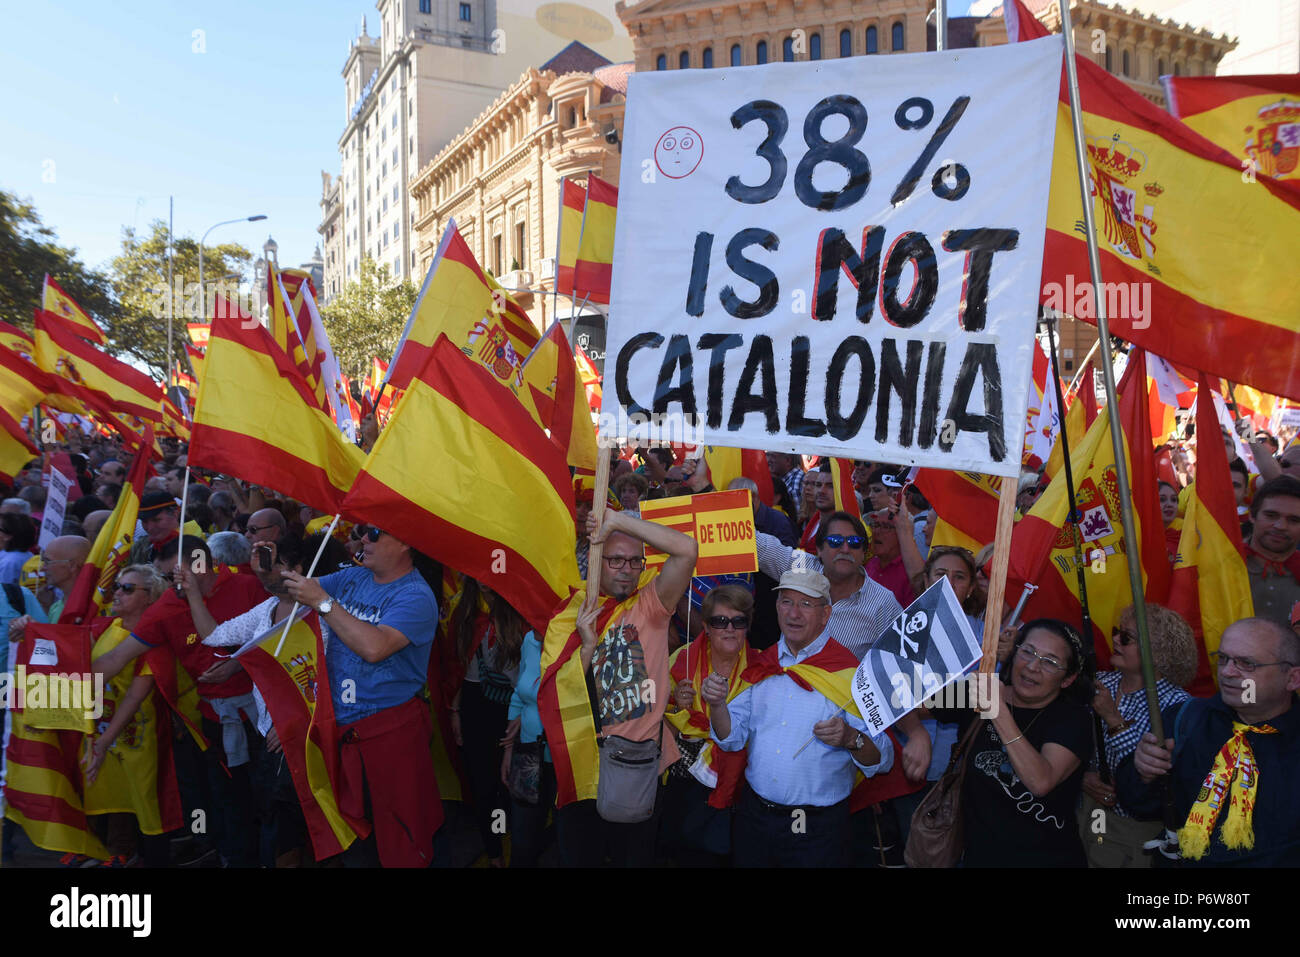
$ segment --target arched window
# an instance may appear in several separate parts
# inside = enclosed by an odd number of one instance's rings
[[[783,39],[782,48],[782,58],[784,62],[792,62],[794,59],[793,44],[793,38],[789,36]]]
[[[689,51],[683,50],[679,55],[679,69],[688,69],[690,66],[690,58]]]
[[[1104,66],[1107,72],[1113,73],[1113,64],[1112,51],[1109,45],[1107,46],[1104,55]]]
[[[1122,75],[1126,77],[1131,77],[1131,66],[1130,55],[1128,51],[1123,51],[1122,56]]]
[[[667,59],[665,54],[659,54],[656,59],[656,64],[655,69],[658,71],[663,71],[667,69]]]
[[[905,43],[904,26],[902,22],[895,22],[891,28],[891,48],[892,52],[902,52],[905,48]]]
[[[848,28],[840,31],[839,42],[840,50],[839,54],[840,58],[852,56],[852,41],[851,32]]]
[[[713,68],[713,52],[711,47],[707,47],[702,53],[702,68]]]
[[[730,50],[730,62],[731,66],[738,66],[742,65],[742,52],[740,44],[733,44]]]
[[[865,38],[865,52],[868,54],[874,54],[878,53],[878,31],[876,26],[871,26],[867,28]]]
[[[759,40],[756,46],[756,64],[766,64],[768,61],[768,43],[764,40]]]
[[[822,42],[820,33],[813,33],[809,40],[809,60],[820,60],[822,57]]]

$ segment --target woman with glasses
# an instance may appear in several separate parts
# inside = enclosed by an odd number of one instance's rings
[[[1151,867],[1152,855],[1143,852],[1144,843],[1159,836],[1163,830],[1162,820],[1137,817],[1131,809],[1135,799],[1117,789],[1116,770],[1133,755],[1140,738],[1151,729],[1133,609],[1131,605],[1123,610],[1112,633],[1111,670],[1097,674],[1092,707],[1102,725],[1106,779],[1100,775],[1100,768],[1086,772],[1083,781],[1084,796],[1079,821],[1091,867]],[[1183,688],[1195,678],[1197,659],[1195,640],[1191,628],[1178,614],[1160,605],[1146,604],[1148,634],[1156,677],[1156,690],[1161,712],[1191,697]],[[1107,828],[1102,834],[1094,834],[1090,825],[1098,807],[1106,811]]]
[[[728,680],[728,701],[745,688],[739,677],[748,664],[748,637],[755,598],[744,585],[720,585],[704,596],[702,610],[706,629],[694,641],[674,654],[669,668],[673,694],[666,718],[675,729],[682,758],[670,768],[664,794],[663,839],[680,866],[725,866],[730,855],[731,809],[745,767],[745,751],[727,752],[715,747],[709,736],[709,718],[700,691],[704,679],[714,673]]]
[[[1023,625],[1016,638],[1010,664],[984,700],[970,691],[974,710],[944,709],[933,712],[938,720],[957,720],[962,737],[978,722],[965,756],[967,763],[961,798],[965,844],[962,867],[1084,867],[1087,859],[1074,821],[1083,775],[1092,744],[1089,712],[1084,702],[1091,696],[1091,684],[1084,672],[1085,656],[1082,639],[1071,625],[1052,619],[1036,619]],[[992,716],[984,721],[981,712]]]

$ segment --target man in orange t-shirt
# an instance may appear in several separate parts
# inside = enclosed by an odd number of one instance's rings
[[[609,626],[600,641],[594,629],[599,605],[579,612],[577,626],[582,642],[580,653],[600,734],[619,736],[632,741],[658,740],[661,744],[661,772],[680,757],[671,729],[663,730],[663,717],[670,698],[668,624],[673,610],[689,586],[698,552],[694,539],[666,527],[611,509],[598,530],[593,515],[587,521],[592,544],[603,543],[600,592],[622,603],[636,595],[636,603]],[[615,866],[643,867],[653,865],[658,809],[650,820],[635,824],[613,823],[599,819],[593,800],[570,803],[556,812],[557,840],[564,865],[601,867],[607,855]],[[669,556],[658,574],[638,591],[646,543]]]

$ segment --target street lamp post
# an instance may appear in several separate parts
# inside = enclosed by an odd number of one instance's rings
[[[221,222],[210,227],[201,237],[198,248],[199,260],[200,307],[204,315],[199,318],[207,319],[207,306],[205,293],[203,272],[204,268],[204,257],[203,253],[204,243],[209,233],[220,226],[241,222],[255,222],[267,219],[267,215],[260,214]],[[169,348],[168,363],[171,363],[171,330],[169,324]]]

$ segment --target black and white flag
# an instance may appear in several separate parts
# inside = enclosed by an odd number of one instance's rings
[[[980,659],[983,649],[945,576],[897,616],[869,650],[857,670],[852,685],[852,693],[870,732],[877,735],[926,699],[936,694],[969,671]]]

